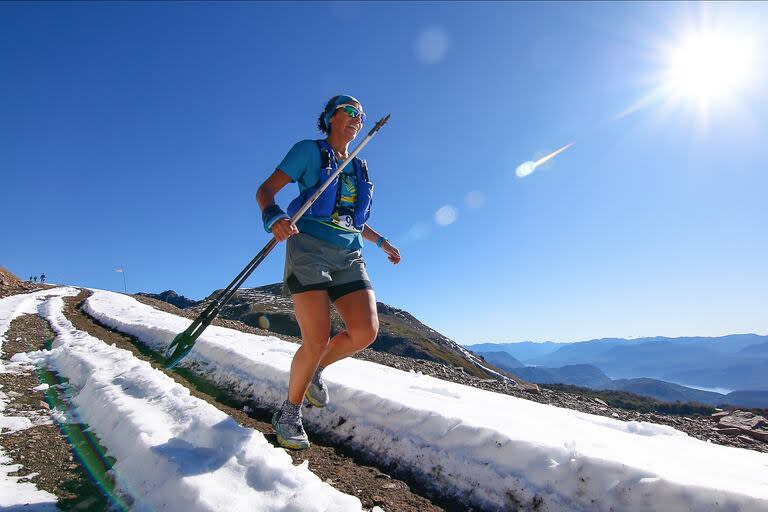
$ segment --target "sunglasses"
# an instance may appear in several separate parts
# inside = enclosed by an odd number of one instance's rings
[[[343,104],[338,106],[337,106],[335,110],[342,109],[352,118],[360,117],[361,124],[365,122],[366,116],[363,112],[358,110],[357,108],[350,104]]]

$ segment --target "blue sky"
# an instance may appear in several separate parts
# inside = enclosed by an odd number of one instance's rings
[[[0,263],[23,278],[43,272],[54,282],[122,291],[122,265],[130,292],[174,290],[197,300],[226,285],[267,241],[253,193],[296,140],[320,137],[314,123],[326,99],[341,92],[359,97],[371,120],[391,112],[392,120],[363,152],[377,187],[371,225],[399,246],[404,261],[394,268],[374,246],[364,251],[379,300],[407,310],[432,327],[461,342],[543,340],[570,341],[608,336],[713,335],[741,332],[768,333],[766,172],[767,146],[766,42],[761,29],[768,21],[768,4],[574,3],[352,3],[44,3],[0,3],[0,169],[2,180]],[[693,90],[673,95],[661,77],[670,65],[666,56],[692,31],[734,34],[748,39],[750,75],[715,98],[697,101]],[[284,249],[279,247],[245,285],[257,286],[281,280]],[[514,176],[517,165],[543,156],[570,142],[575,144],[524,179]],[[445,227],[435,222],[435,211],[452,206],[456,219]],[[292,189],[277,196],[284,207],[296,192]],[[730,74],[715,68],[713,77]]]

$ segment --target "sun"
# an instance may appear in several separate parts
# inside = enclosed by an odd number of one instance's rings
[[[689,34],[667,52],[667,66],[665,76],[665,85],[670,94],[678,100],[688,100],[704,106],[719,100],[730,99],[748,86],[753,76],[753,57],[750,44],[747,40],[736,35],[714,32],[698,32]]]

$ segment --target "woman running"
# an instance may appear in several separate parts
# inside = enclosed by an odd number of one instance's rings
[[[376,244],[394,265],[400,262],[399,250],[366,223],[370,214],[373,187],[368,176],[367,163],[356,157],[320,196],[295,225],[291,226],[289,219],[348,156],[348,145],[361,131],[365,116],[361,103],[351,96],[339,95],[330,99],[318,118],[317,127],[328,137],[321,140],[304,140],[295,144],[268,179],[259,187],[256,198],[261,209],[265,228],[279,241],[287,240],[284,285],[293,297],[295,315],[301,330],[302,344],[292,361],[287,398],[271,420],[279,443],[285,448],[302,449],[310,446],[302,424],[301,406],[304,398],[315,407],[325,407],[330,399],[328,389],[322,378],[322,372],[326,367],[367,347],[375,340],[379,327],[375,297],[362,255],[363,239]],[[291,202],[286,213],[275,203],[275,195],[290,182],[298,182],[300,195]],[[330,338],[330,301],[344,321],[345,330]]]

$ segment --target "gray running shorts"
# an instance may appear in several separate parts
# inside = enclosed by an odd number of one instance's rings
[[[366,271],[361,250],[349,250],[304,233],[299,233],[287,239],[284,279],[284,295],[289,289],[293,294],[311,290],[328,290],[333,300],[344,294],[360,289],[371,289],[370,279]]]

